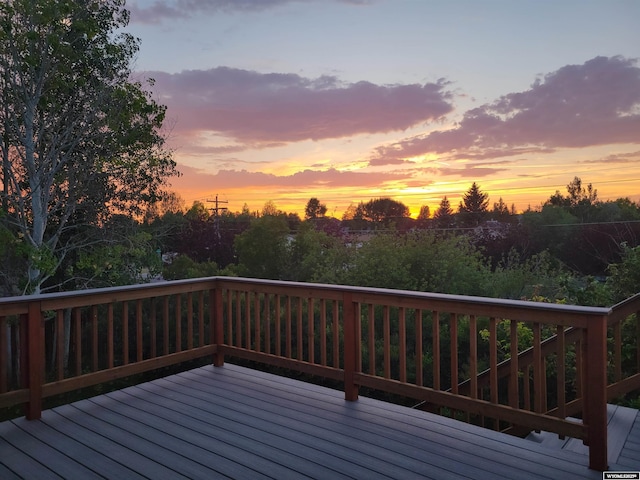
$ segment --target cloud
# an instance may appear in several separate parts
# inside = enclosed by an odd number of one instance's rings
[[[140,1],[133,1],[127,8],[131,11],[131,22],[149,24],[159,24],[166,20],[171,21],[178,19],[188,19],[203,14],[247,12],[261,11],[292,3],[301,3],[319,0],[156,0],[149,6],[140,6]],[[367,0],[333,0],[342,3],[357,5],[365,5],[371,2]]]
[[[288,187],[296,189],[315,188],[329,188],[352,187],[358,188],[377,187],[386,182],[409,179],[411,174],[405,173],[339,171],[335,169],[321,170],[306,169],[290,175],[280,175],[242,170],[221,170],[214,175],[197,168],[181,165],[179,169],[183,175],[172,181],[174,187],[179,188],[182,184],[190,189],[200,189],[204,190],[269,187]]]
[[[174,132],[192,137],[211,132],[254,147],[266,144],[347,137],[365,133],[380,133],[404,130],[417,124],[437,120],[452,110],[451,95],[446,89],[448,83],[442,79],[435,83],[399,85],[378,85],[368,82],[344,83],[334,76],[323,76],[311,79],[294,74],[272,73],[264,74],[253,71],[223,67],[206,70],[189,70],[174,74],[162,72],[143,72],[156,81],[153,88],[160,102],[168,106],[168,116],[175,121]]]
[[[625,153],[617,154],[612,154],[600,159],[592,160],[588,160],[581,163],[612,163],[617,164],[632,163],[637,164],[640,160],[640,151],[636,151],[634,152]]]
[[[435,131],[425,135],[408,138],[396,143],[377,148],[371,159],[371,164],[397,163],[399,159],[429,154],[449,155],[453,158],[491,158],[536,152],[548,153],[556,149],[640,142],[640,70],[635,59],[619,57],[596,57],[580,65],[568,65],[537,79],[528,90],[503,96],[494,102],[467,111],[460,122],[453,129]]]

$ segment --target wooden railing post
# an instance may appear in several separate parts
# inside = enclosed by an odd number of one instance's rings
[[[605,471],[608,467],[607,416],[607,317],[603,316],[590,318],[586,332],[586,380],[584,387],[585,416],[583,421],[587,424],[587,443],[589,447],[589,468],[600,471]]]
[[[359,349],[357,343],[359,340],[356,335],[356,309],[353,302],[353,295],[349,292],[343,293],[343,314],[344,336],[344,379],[345,399],[349,401],[354,401],[358,399],[358,386],[355,382],[355,374],[357,366],[357,360],[356,356]]]
[[[26,386],[29,390],[29,400],[25,407],[25,416],[29,421],[41,418],[42,404],[42,389],[44,369],[44,349],[43,344],[44,340],[43,323],[43,319],[39,301],[29,302],[28,313],[26,319],[22,326],[25,330],[26,338],[23,335],[22,347],[25,352],[24,360],[22,365],[24,378],[26,382]]]
[[[223,315],[223,303],[222,290],[216,287],[215,289],[211,289],[209,293],[210,297],[210,307],[211,329],[212,342],[216,347],[216,351],[213,356],[213,365],[217,367],[224,365],[224,354],[222,350],[222,346],[224,342]]]

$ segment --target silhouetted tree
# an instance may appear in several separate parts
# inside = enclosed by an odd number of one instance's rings
[[[440,203],[438,208],[434,214],[433,218],[438,228],[448,228],[453,225],[454,215],[449,202],[447,196],[444,196]]]
[[[477,225],[485,219],[488,208],[488,194],[482,192],[476,182],[473,183],[469,190],[464,194],[458,210],[462,223],[466,225]]]
[[[313,197],[308,202],[305,208],[305,219],[314,219],[324,217],[327,211],[326,205],[320,202],[317,198]]]
[[[356,213],[356,217],[360,217],[371,222],[382,224],[387,226],[394,221],[409,217],[409,208],[401,202],[400,202],[387,197],[383,198],[372,199],[366,203],[360,203]]]
[[[425,205],[421,206],[420,211],[416,220],[416,226],[419,228],[424,228],[429,225],[428,224],[430,219],[430,209],[428,205]]]

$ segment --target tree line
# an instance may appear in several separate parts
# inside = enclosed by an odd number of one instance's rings
[[[546,299],[586,304],[609,304],[640,289],[640,283],[622,279],[621,268],[629,275],[628,266],[639,254],[640,206],[627,198],[600,202],[592,185],[584,186],[577,176],[567,186],[566,195],[557,191],[538,207],[518,214],[501,199],[489,208],[489,195],[474,181],[454,213],[445,196],[435,214],[410,219],[406,205],[389,198],[372,199],[347,210],[341,219],[326,215],[327,207],[319,198],[311,198],[305,208],[305,218],[279,210],[271,201],[259,212],[250,212],[246,205],[242,212],[210,213],[203,203],[196,202],[185,212],[177,199],[148,214],[140,228],[151,234],[160,249],[177,255],[163,273],[167,279],[214,274],[238,275],[251,277],[397,288],[508,298]]]

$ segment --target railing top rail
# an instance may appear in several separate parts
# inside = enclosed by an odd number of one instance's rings
[[[40,301],[44,308],[62,308],[72,300],[74,306],[120,301],[201,290],[223,285],[228,287],[234,285],[250,288],[261,287],[271,290],[275,288],[284,291],[313,291],[320,294],[324,291],[328,297],[334,297],[336,292],[351,293],[355,301],[363,303],[378,303],[387,302],[392,305],[404,305],[417,308],[449,310],[458,313],[474,313],[482,315],[506,315],[513,313],[538,316],[543,319],[547,314],[550,318],[567,316],[596,317],[607,316],[614,310],[619,311],[640,306],[640,294],[620,303],[614,307],[592,307],[484,297],[366,287],[272,280],[237,277],[217,277],[202,278],[75,291],[0,298],[0,308],[6,311],[10,305],[12,310],[19,309],[33,301]]]
[[[638,293],[633,296],[629,298],[618,303],[611,308],[611,314],[614,320],[627,317],[629,315],[636,313],[640,310],[640,293]]]
[[[307,289],[349,292],[353,294],[356,301],[366,300],[372,295],[377,298],[389,297],[418,300],[440,305],[463,305],[476,306],[481,305],[492,308],[515,310],[529,310],[533,312],[548,312],[554,314],[577,314],[583,316],[605,316],[611,313],[611,307],[592,307],[575,305],[557,304],[528,301],[471,296],[380,288],[298,282],[283,281],[234,277],[216,277],[216,279],[229,283],[260,285],[272,287],[280,287],[284,289]],[[375,301],[371,303],[379,303]]]
[[[0,298],[0,309],[5,310],[11,308],[11,310],[26,309],[26,305],[35,301],[42,303],[43,309],[52,308],[61,308],[72,300],[72,306],[78,306],[128,300],[133,299],[144,298],[191,291],[197,291],[215,287],[216,277],[206,277],[204,278],[169,281],[153,283],[79,290],[66,292],[60,292],[8,297]]]

